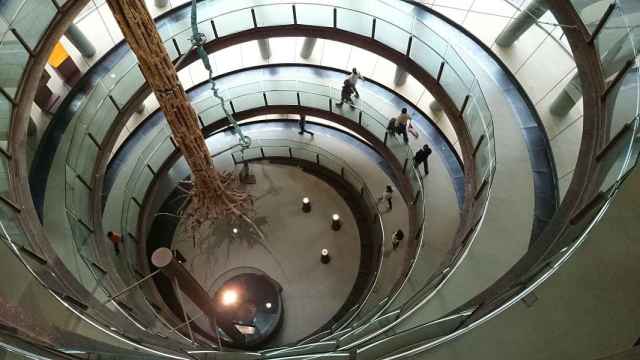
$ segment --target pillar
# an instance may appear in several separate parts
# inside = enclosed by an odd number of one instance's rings
[[[96,50],[92,43],[89,40],[75,24],[71,24],[65,33],[66,38],[70,41],[77,50],[81,53],[83,57],[90,58],[94,56],[96,52]]]
[[[408,75],[408,73],[403,69],[399,67],[396,67],[396,69],[394,77],[394,84],[397,86],[402,86],[406,82]]]
[[[170,249],[163,247],[154,251],[151,257],[151,262],[155,267],[160,269],[162,273],[171,279],[175,279],[178,283],[183,293],[188,296],[195,305],[206,314],[211,320],[215,318],[215,309],[214,302],[203,287],[183,265],[177,261]]]
[[[628,42],[627,36],[621,36],[608,50],[606,54],[601,59],[603,75],[605,79],[609,78],[621,70],[627,61],[634,58],[633,48],[629,46],[625,46]],[[579,74],[576,73],[563,90],[553,102],[550,107],[550,111],[553,115],[561,117],[567,115],[575,105],[582,97],[582,89]]]
[[[144,102],[140,103],[140,104],[136,110],[136,113],[141,114],[145,111],[146,106]]]
[[[569,112],[582,97],[582,92],[581,83],[578,74],[576,74],[565,87],[561,93],[555,98],[550,107],[550,112],[554,115],[560,117],[566,116]]]
[[[552,1],[550,0],[531,0],[527,6],[508,24],[496,40],[497,44],[502,47],[509,47],[529,29],[533,25],[540,19],[549,8],[547,1]]]
[[[434,112],[438,112],[442,111],[442,108],[440,104],[437,100],[433,100],[429,105],[430,109]]]
[[[167,6],[168,4],[168,0],[155,0],[154,3],[155,7],[159,8],[163,8]]]
[[[271,56],[271,52],[270,48],[269,39],[259,39],[258,42],[258,46],[260,51],[261,57],[265,60],[269,59]]]
[[[305,38],[303,44],[300,54],[300,58],[306,59],[310,58],[312,54],[317,41],[317,38]]]

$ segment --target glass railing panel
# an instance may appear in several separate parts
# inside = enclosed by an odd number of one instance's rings
[[[80,179],[78,175],[68,164],[65,168],[66,182],[66,206],[76,217],[84,222],[88,227],[92,227],[92,223],[90,218],[91,210],[89,205],[89,201],[91,197],[91,190],[84,181]]]
[[[411,46],[415,45],[416,40],[424,44],[428,44],[432,52],[440,55],[435,56],[438,58],[438,64],[440,63],[440,59],[449,46],[449,42],[439,35],[426,25],[420,20],[416,19],[415,23],[413,24],[414,44]]]
[[[26,0],[21,6],[18,12],[11,23],[27,45],[32,49],[36,48],[43,34],[48,27],[51,21],[57,12],[55,5],[51,1],[33,0]]]
[[[104,76],[100,80],[107,89],[112,89],[124,75],[128,73],[133,67],[138,67],[137,63],[137,59],[135,55],[132,51],[127,51],[120,60],[118,60],[117,64],[113,66],[109,73]]]
[[[306,345],[296,346],[285,349],[273,351],[274,352],[265,352],[264,359],[272,359],[300,355],[309,355],[317,353],[328,353],[337,350],[337,343],[334,341],[326,341],[324,342],[319,342]]]
[[[388,147],[400,163],[403,166],[406,159],[409,163],[413,157],[410,147],[402,141],[402,135],[396,135],[388,135],[386,145]],[[406,165],[409,166],[410,164]]]
[[[350,344],[362,337],[375,332],[381,329],[395,321],[399,315],[399,311],[393,311],[374,320],[362,326],[349,334],[342,337],[338,340],[340,348]]]
[[[333,105],[333,113],[338,114],[342,116],[355,122],[359,122],[359,117],[360,111],[358,108],[347,103],[341,104],[343,105],[337,105],[335,102]]]
[[[261,89],[265,91],[277,91],[275,90],[290,91],[296,89],[298,89],[299,85],[299,81],[293,80],[269,80],[267,81],[258,82],[262,87]],[[253,84],[249,84],[245,86],[250,86]]]
[[[166,49],[171,60],[174,61],[180,56],[180,54],[176,48],[172,40],[168,40],[163,43]]]
[[[143,204],[146,191],[154,177],[154,175],[151,171],[147,166],[143,166],[138,176],[135,187],[135,191],[132,195],[141,203]]]
[[[0,16],[4,19],[10,24],[16,16],[23,5],[27,0],[6,0],[8,1],[3,1],[3,5],[0,9]]]
[[[346,31],[362,35],[366,37],[372,37],[373,21],[373,17],[367,14],[342,8],[337,8],[337,27]]]
[[[293,157],[299,159],[305,160],[313,163],[317,163],[317,154],[316,152],[301,148],[295,147],[293,147],[292,150]]]
[[[420,343],[431,339],[435,339],[453,332],[468,316],[467,314],[460,314],[451,316],[438,320],[413,328],[363,347],[357,351],[356,359],[361,360],[369,360],[378,359],[393,352],[410,346],[414,346]]]
[[[328,98],[331,94],[331,89],[328,85],[309,82],[303,81],[299,81],[296,83],[298,91],[302,94],[307,93],[321,95]]]
[[[195,111],[199,114],[215,106],[219,106],[221,102],[216,98],[212,96],[207,96],[200,99],[198,101],[192,102],[192,106],[193,106]]]
[[[438,72],[442,62],[442,57],[428,45],[420,40],[414,37],[410,51],[409,56],[414,61],[434,78],[437,78]]]
[[[176,43],[181,54],[185,54],[191,49],[192,45],[191,41],[192,33],[190,26],[190,17],[185,18],[186,23],[181,26],[177,23],[176,28],[184,28],[185,30],[179,32],[172,36],[173,39],[175,39],[175,44],[171,41],[165,42],[166,46],[170,46],[177,52],[175,48]],[[198,24],[198,31],[203,34],[204,34],[208,42],[216,38],[212,27],[210,21],[203,21]]]
[[[244,150],[240,152],[240,158],[236,157],[237,162],[238,161],[248,161],[262,158],[261,148],[255,147],[253,148],[249,148]]]
[[[219,16],[214,19],[217,32],[220,37],[243,31],[248,30],[254,27],[252,15],[250,9],[243,9]]]
[[[634,128],[637,122],[631,122],[624,127],[615,138],[603,151],[600,155],[598,161],[604,174],[602,183],[599,189],[604,190],[608,189],[621,178],[628,168],[634,165],[630,160],[631,153],[631,149],[634,139]]]
[[[305,4],[296,4],[296,10],[297,20],[298,24],[303,25],[307,25],[325,27],[333,27],[333,7],[323,5]]]
[[[10,101],[0,93],[0,146],[3,150],[8,151],[8,146],[9,134],[11,123],[12,111],[13,107]],[[1,72],[0,76],[2,76]]]
[[[121,78],[111,91],[112,96],[113,98],[120,108],[123,108],[135,93],[145,82],[144,76],[142,75],[141,71],[138,66],[135,66],[126,74]]]
[[[126,215],[127,228],[126,229],[129,233],[133,234],[137,234],[137,225],[140,208],[138,204],[132,199],[129,199],[128,204]]]
[[[0,224],[2,228],[0,230],[0,238],[1,236],[5,242],[12,243],[17,246],[21,246],[31,251],[40,256],[42,256],[40,252],[35,249],[30,245],[24,232],[18,222],[17,215],[17,211],[12,207],[0,200]]]
[[[92,183],[92,175],[98,152],[98,148],[91,138],[84,133],[78,151],[75,158],[75,162],[73,166],[76,173],[89,185]]]
[[[219,91],[220,96],[221,96],[227,100],[232,100],[236,97],[244,95],[251,93],[261,93],[266,90],[272,87],[277,87],[278,81],[257,81],[239,85],[224,89]],[[294,87],[284,87],[284,90],[290,90]],[[295,82],[290,82],[291,85],[295,85]]]
[[[584,23],[590,31],[594,30],[597,24],[603,16],[607,8],[612,2],[608,0],[569,0],[572,5]]]
[[[557,240],[555,245],[559,248],[563,246],[567,247],[573,244],[583,236],[584,236],[586,231],[593,222],[598,218],[600,210],[600,206],[597,206],[592,209],[584,211],[579,217],[574,216],[574,218],[570,220],[569,225],[565,230],[560,238]],[[554,253],[547,256],[546,260],[556,259],[559,253]],[[605,198],[608,198],[610,194],[610,190],[606,190]],[[561,248],[560,252],[566,251],[566,248]],[[603,205],[602,203],[597,205]]]
[[[368,3],[364,6],[362,6],[358,9],[364,11],[380,19],[385,19],[392,23],[403,31],[411,34],[415,17],[411,12],[414,8],[410,5],[405,5],[399,2],[388,2],[383,0]],[[355,5],[353,9],[356,9]]]
[[[9,160],[4,153],[0,152],[0,197],[6,199],[11,200],[10,188],[9,165]]]
[[[15,96],[27,62],[29,58],[29,54],[17,39],[12,32],[7,31],[0,38],[0,59],[3,59],[0,63],[0,85],[5,92],[11,96]]]
[[[274,5],[260,6],[253,7],[258,27],[285,25],[294,24],[293,13],[293,7],[289,4],[272,4]]]
[[[454,71],[458,76],[464,85],[466,89],[470,89],[475,81],[475,76],[466,64],[462,59],[456,50],[450,45],[445,54],[444,58],[447,63]]]
[[[297,95],[296,91],[283,91],[280,90],[276,91],[270,91],[266,93],[267,99],[267,103],[270,105],[290,105],[294,106],[298,104]]]
[[[343,177],[347,182],[353,186],[356,191],[361,191],[362,188],[366,186],[366,185],[360,177],[351,169],[347,167],[343,167]]]
[[[319,158],[319,162],[320,166],[327,168],[334,172],[336,176],[341,176],[341,172],[343,167],[341,163],[339,163],[332,159],[322,155]]]
[[[232,99],[231,101],[236,112],[257,108],[265,106],[265,102],[264,98],[263,93],[255,93],[253,94],[249,94],[237,97]]]
[[[472,97],[467,104],[467,106],[463,115],[463,119],[470,134],[473,146],[475,147],[479,142],[481,137],[487,133],[480,109],[476,98]],[[488,143],[488,139],[484,139],[483,141],[485,145]]]
[[[373,134],[377,138],[382,141],[384,141],[386,132],[387,132],[386,126],[377,121],[376,119],[367,113],[362,113],[362,119],[361,126]]]
[[[476,185],[479,189],[482,183],[487,177],[489,173],[491,166],[491,159],[490,152],[485,143],[483,142],[474,157],[474,160],[476,168]]]
[[[633,21],[631,17],[626,15],[620,5],[623,1],[618,1],[613,11],[607,20],[603,28],[597,35],[595,44],[599,55],[602,66],[603,74],[606,80],[621,70],[627,61],[635,57],[637,44],[634,44],[634,33],[630,31],[631,24],[627,21]],[[639,20],[635,20],[636,26]],[[638,12],[637,7],[634,12]]]
[[[639,112],[639,97],[640,93],[639,70],[638,66],[634,66],[627,71],[622,79],[608,95],[607,107],[610,113],[609,134],[608,138],[611,139],[617,135]]]
[[[205,126],[210,125],[219,120],[225,117],[224,111],[221,105],[217,105],[210,108],[199,114]],[[229,106],[228,104],[225,106]],[[230,107],[227,108],[230,109]]]
[[[265,156],[266,157],[282,157],[289,158],[290,156],[289,149],[291,149],[287,146],[268,146],[263,148]]]
[[[393,24],[377,18],[376,22],[375,39],[403,54],[406,54],[411,36],[408,32]]]
[[[454,68],[449,64],[445,64],[440,83],[445,90],[456,105],[458,109],[461,109],[464,99],[469,93],[469,88],[465,84],[460,76],[456,73]]]
[[[107,98],[105,98],[100,106],[97,108],[95,116],[89,125],[89,131],[98,142],[102,142],[109,128],[110,128],[118,113],[118,110],[111,100]]]
[[[93,240],[93,233],[80,221],[73,214],[67,213],[67,217],[73,241],[73,246],[67,246],[61,243],[54,247],[56,252],[65,265],[73,275],[84,287],[89,292],[99,301],[105,301],[109,298],[107,294],[103,289],[103,281],[106,274],[97,273],[95,269],[92,269],[92,264],[97,261],[91,253],[89,241]]]
[[[111,77],[107,76],[96,83],[87,98],[85,98],[82,104],[82,108],[76,116],[78,119],[74,118],[74,122],[78,121],[83,124],[87,125],[94,116],[95,109],[99,107],[102,102],[108,97],[109,93],[108,87],[103,80]],[[115,81],[111,84],[114,85]]]
[[[160,145],[156,150],[151,156],[148,161],[149,166],[155,171],[158,172],[163,164],[167,159],[170,154],[176,149],[172,142],[170,137],[166,137]]]
[[[313,94],[307,93],[300,93],[300,97],[301,105],[313,108],[320,109],[327,111],[331,110],[330,109],[329,102],[329,97],[322,95]]]

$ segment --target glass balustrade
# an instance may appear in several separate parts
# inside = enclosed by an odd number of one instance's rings
[[[331,96],[336,94],[338,90],[330,85],[317,84],[306,81],[274,80],[245,84],[225,90],[227,107],[237,109],[237,103],[243,103],[242,110],[249,110],[250,106],[261,107],[271,104],[269,99],[276,99],[276,104],[290,104],[280,100],[284,96],[274,96],[270,94],[281,92],[292,99],[299,97],[301,106],[313,108],[319,104],[329,104],[320,108],[324,110],[331,110],[338,114],[344,114],[345,110],[331,105],[336,100]],[[388,117],[378,112],[366,102],[360,101],[353,109],[347,107],[348,118],[369,130],[379,129],[371,132],[389,146],[400,162],[411,161],[413,154],[412,150],[397,139],[388,135],[385,128]],[[156,154],[161,151],[164,158],[175,149],[166,134],[164,138],[155,136],[146,149],[154,149],[151,153],[145,150],[135,167],[138,171],[131,174],[127,192],[136,193],[133,185],[140,181],[147,183],[147,179],[153,175],[144,170],[153,162],[152,168],[157,171],[161,162]],[[233,158],[236,163],[244,160],[259,159],[265,156],[291,156],[289,152],[290,147],[294,157],[317,163],[318,154],[308,149],[292,147],[285,144],[267,146],[262,144],[246,150],[241,157]],[[485,153],[493,150],[493,128],[486,103],[473,103],[465,113],[478,119],[484,118],[489,125],[478,128],[488,133],[476,135],[479,145],[485,141],[489,145],[486,150],[478,146]],[[334,327],[330,333],[325,334],[327,340],[334,333],[342,331],[341,336],[352,336],[351,333],[362,332],[362,327],[368,327],[368,321],[389,314],[384,312],[393,299],[388,297],[380,303],[369,309],[361,319],[359,326],[345,331],[339,326]],[[193,103],[205,127],[225,117],[217,100],[207,97]],[[407,175],[410,179],[414,190],[414,200],[418,205],[418,223],[422,224],[424,213],[422,186],[420,178],[410,165]],[[416,306],[420,304],[424,298],[432,293],[447,278],[443,275],[427,282],[414,296]],[[132,210],[123,209],[123,228],[130,229],[137,227],[138,207]],[[488,200],[488,195],[480,196],[480,205],[477,212],[481,216]],[[463,252],[459,250],[447,265],[449,269],[461,258]],[[490,166],[495,166],[494,155],[490,153],[491,162],[484,167],[489,167],[487,176],[491,176],[494,170]],[[341,172],[340,167],[331,162],[325,163],[337,173]],[[423,229],[419,229],[415,236],[421,236]],[[129,202],[129,209],[131,205],[144,199]],[[443,269],[443,274],[448,274],[448,269]],[[409,310],[404,307],[403,314]],[[471,230],[468,236],[474,235]],[[422,273],[415,276],[424,276]]]
[[[478,184],[488,183],[486,189],[490,188],[495,161],[495,150],[492,145],[492,129],[491,116],[477,81],[456,50],[440,35],[404,9],[381,2],[364,6],[345,1],[314,3],[286,2],[253,6],[256,2],[249,1],[218,7],[206,1],[201,4],[208,11],[202,11],[200,27],[210,40],[257,27],[294,24],[330,27],[370,37],[409,57],[435,77],[442,68],[441,84],[460,108],[468,97],[470,106],[465,109],[465,121],[473,125],[472,136],[478,147],[476,159],[477,167],[483,170],[479,176]],[[67,195],[66,206],[74,244],[78,249],[78,253],[65,261],[83,269],[76,274],[80,283],[93,292],[101,300],[109,293],[113,294],[117,289],[104,280],[105,274],[99,270],[98,252],[89,237],[95,237],[91,214],[91,199],[93,167],[111,125],[128,100],[144,83],[134,57],[128,52],[105,77],[100,79],[81,105],[81,109],[72,120],[73,136],[67,158],[66,171]],[[335,112],[358,123],[387,144],[397,158],[411,161],[412,151],[397,139],[386,135],[387,118],[366,104],[353,110],[349,106],[338,109],[333,105],[339,93],[338,89],[297,82],[294,90],[286,83],[282,88],[262,91],[267,97],[267,103],[285,105],[297,105],[299,101],[307,106]],[[53,16],[51,12],[45,12],[39,25],[44,27],[23,28],[20,16],[14,16],[0,27],[3,32],[0,50],[3,59],[16,59],[1,65],[3,72],[14,76],[14,81],[0,84],[0,128],[8,129],[11,120],[12,102],[19,84],[20,76],[29,56]],[[164,137],[151,157],[146,157],[147,164],[133,188],[127,188],[133,199],[140,200],[143,190],[166,155],[173,151],[172,144]],[[173,59],[189,50],[190,29],[186,20],[167,29],[161,29],[169,52]],[[230,103],[235,99],[236,110],[253,107],[262,100],[253,93],[229,98]],[[219,104],[200,112],[205,126],[221,117],[221,108]],[[140,205],[132,200],[127,206],[126,229],[130,233]],[[385,315],[384,311],[392,301],[391,296],[382,305],[373,307],[378,310],[371,319]],[[417,223],[422,224],[425,209],[419,205]],[[415,189],[415,198],[419,204],[423,202],[422,190]],[[412,180],[414,188],[421,185],[416,175],[407,174]],[[28,9],[34,1],[15,1]],[[484,208],[487,198],[483,198],[485,202],[475,204],[474,208]],[[415,233],[421,242],[423,230]],[[14,37],[23,35],[22,42]],[[33,48],[24,48],[23,42]],[[4,65],[12,67],[5,71]],[[478,137],[483,128],[485,133]]]

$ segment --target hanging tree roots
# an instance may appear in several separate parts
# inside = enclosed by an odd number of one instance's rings
[[[181,211],[178,215],[186,221],[185,228],[188,235],[194,239],[194,244],[197,243],[198,234],[202,234],[203,227],[213,227],[217,222],[222,221],[230,223],[238,222],[244,220],[249,220],[250,216],[253,212],[253,198],[240,182],[238,176],[232,172],[225,172],[211,171],[215,174],[211,178],[214,182],[212,188],[199,188],[196,182],[189,192],[189,198],[185,203]]]

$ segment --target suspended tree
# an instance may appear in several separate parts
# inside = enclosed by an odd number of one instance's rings
[[[194,235],[205,222],[226,217],[247,217],[243,215],[251,208],[251,196],[241,189],[238,179],[230,172],[219,172],[214,168],[211,156],[198,123],[198,118],[189,101],[172,62],[157,31],[154,23],[142,0],[106,0],[124,36],[138,60],[141,71],[155,95],[169,125],[176,144],[190,167],[192,175],[189,206],[182,216],[189,220],[191,230]],[[214,85],[214,93],[218,95]]]

